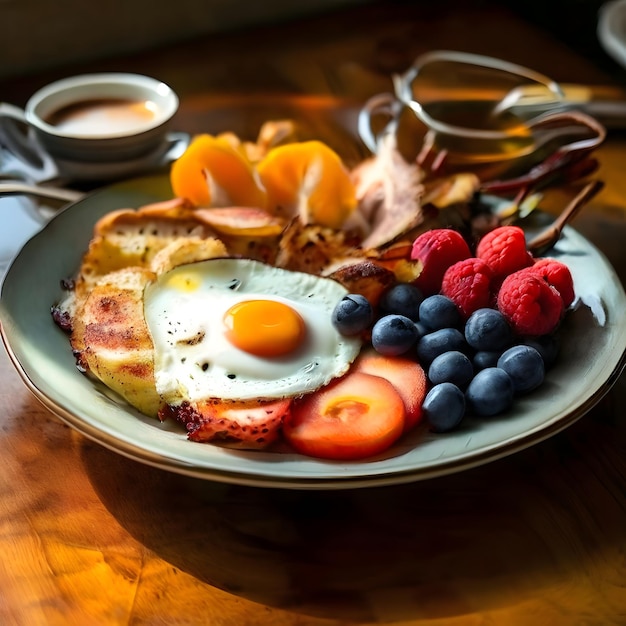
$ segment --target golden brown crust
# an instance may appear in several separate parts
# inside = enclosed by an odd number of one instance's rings
[[[155,278],[155,274],[146,269],[133,267],[111,273],[95,285],[76,314],[71,335],[71,342],[80,366],[122,396],[133,406],[146,415],[156,416],[161,400],[155,388],[153,343],[145,321],[143,309],[143,294],[145,286]]]

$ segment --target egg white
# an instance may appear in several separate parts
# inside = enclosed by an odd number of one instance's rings
[[[157,280],[146,288],[144,295],[145,318],[154,343],[156,389],[169,405],[177,405],[185,401],[195,402],[212,398],[240,400],[291,397],[314,391],[346,372],[360,350],[361,342],[358,338],[341,336],[332,325],[331,317],[334,306],[348,292],[340,283],[328,278],[280,269],[251,259],[220,258],[183,265],[160,275]],[[276,300],[289,305],[303,317],[307,331],[303,344],[292,353],[279,357],[264,358],[250,354],[235,347],[225,338],[223,318],[226,311],[237,302],[254,299]]]

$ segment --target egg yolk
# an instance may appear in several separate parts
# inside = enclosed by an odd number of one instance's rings
[[[237,303],[228,309],[224,316],[224,322],[226,327],[225,336],[234,346],[248,353],[263,357],[276,357],[292,352],[301,345],[306,332],[305,323],[299,313],[284,303],[268,300],[251,300]]]

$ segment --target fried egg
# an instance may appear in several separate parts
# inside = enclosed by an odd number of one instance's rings
[[[220,258],[183,265],[161,274],[144,292],[144,315],[154,344],[156,389],[169,405],[177,405],[185,401],[195,402],[212,398],[242,400],[292,397],[314,391],[347,371],[362,346],[359,338],[341,336],[332,325],[331,314],[336,304],[348,291],[334,280],[309,274],[281,269],[250,259]]]

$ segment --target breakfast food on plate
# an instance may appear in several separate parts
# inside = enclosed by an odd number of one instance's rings
[[[422,418],[422,401],[425,395],[427,382],[425,372],[419,363],[405,355],[389,358],[370,348],[365,348],[360,354],[354,363],[354,371],[360,371],[364,373],[382,377],[391,382],[403,400],[404,406],[404,423],[403,430],[408,433]]]
[[[507,276],[500,287],[498,294],[497,305],[515,332],[521,335],[539,336],[548,334],[554,330],[560,321],[564,311],[563,300],[559,292],[551,285],[537,274],[520,271]]]
[[[356,371],[348,376],[295,403],[283,426],[286,439],[298,451],[307,455],[323,458],[348,460],[365,458],[384,451],[397,441],[404,431],[404,403],[395,387],[383,377]]]
[[[535,259],[527,249],[522,228],[493,222],[485,235],[472,228],[472,204],[481,182],[471,174],[435,177],[403,159],[388,142],[379,154],[349,169],[326,143],[294,139],[292,126],[276,123],[264,127],[256,144],[241,142],[233,134],[198,136],[170,170],[174,198],[135,209],[114,209],[96,223],[91,241],[62,301],[53,306],[54,320],[68,333],[80,370],[103,383],[144,414],[180,423],[191,441],[220,443],[249,449],[266,448],[280,439],[302,454],[331,459],[360,459],[379,454],[422,423],[434,433],[455,429],[466,415],[489,416],[505,411],[518,395],[538,387],[553,360],[555,331],[576,297],[569,268],[554,259]]]
[[[154,274],[145,268],[137,267],[128,267],[108,274],[96,284],[71,317],[71,345],[80,369],[90,374],[118,393],[139,410],[148,415],[156,415],[161,401],[155,391],[153,344],[143,314],[143,293],[145,288],[154,278]],[[69,309],[65,309],[66,317]]]
[[[220,258],[180,266],[162,274],[144,289],[144,318],[154,343],[156,388],[161,398],[169,405],[205,400],[209,397],[230,400],[272,399],[292,397],[313,391],[345,373],[361,347],[360,338],[342,336],[332,325],[331,316],[334,305],[347,291],[337,281],[308,274],[283,270],[250,259]]]
[[[476,309],[489,307],[492,302],[492,289],[493,273],[485,261],[476,257],[471,257],[452,264],[444,273],[441,284],[441,294],[447,297],[455,303],[462,317],[466,320]]]
[[[413,282],[424,293],[428,295],[436,293],[440,290],[443,277],[447,269],[456,262],[469,258],[471,254],[468,244],[459,232],[451,229],[434,229],[421,234],[413,242],[411,252],[411,260],[419,262],[421,269]]]
[[[272,149],[256,166],[261,182],[267,193],[267,203],[270,211],[288,217],[297,216],[303,224],[315,224],[325,227],[340,229],[356,208],[356,192],[348,171],[337,153],[320,141],[307,141],[287,144]]]
[[[229,137],[219,136],[201,135],[196,137],[182,156],[172,164],[170,176],[173,192],[178,197],[185,198],[196,206],[242,206],[263,207],[266,203],[266,193],[259,180],[253,167],[239,146],[233,144]]]

